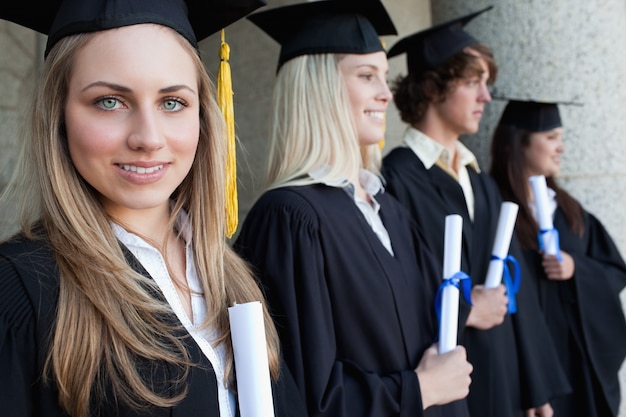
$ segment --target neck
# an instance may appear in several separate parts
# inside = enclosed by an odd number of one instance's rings
[[[158,207],[142,210],[127,210],[112,212],[108,212],[112,220],[129,231],[138,235],[162,247],[171,239],[172,231],[168,226],[169,220],[169,203]]]
[[[428,118],[428,115],[422,122],[416,123],[413,127],[417,129],[443,146],[454,156],[456,152],[456,147],[459,140],[459,135],[451,130],[443,123],[436,123]]]

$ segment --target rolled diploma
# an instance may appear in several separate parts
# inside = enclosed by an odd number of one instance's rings
[[[236,304],[229,308],[229,315],[237,381],[238,400],[241,417],[274,417],[274,410],[271,386],[265,334],[262,304],[257,301],[240,304]]]
[[[529,178],[534,198],[534,202],[537,216],[537,220],[540,230],[548,230],[552,231],[553,227],[553,223],[548,201],[548,197],[546,181],[544,175],[530,176]],[[546,254],[557,255],[558,249],[557,235],[553,232],[541,233],[541,238],[543,242],[543,247]]]
[[[441,307],[440,332],[439,337],[438,350],[440,354],[445,353],[455,348],[457,343],[459,301],[459,288],[452,285],[448,285],[443,289]],[[456,214],[452,214],[445,217],[444,249],[443,270],[443,279],[449,279],[456,273],[460,271],[461,260],[462,228],[463,220],[461,216]]]
[[[492,253],[500,259],[491,259],[484,284],[486,288],[494,288],[501,284],[503,271],[503,263],[501,260],[508,256],[508,253],[513,232],[519,207],[516,203],[510,202],[503,202],[501,206],[495,238]]]

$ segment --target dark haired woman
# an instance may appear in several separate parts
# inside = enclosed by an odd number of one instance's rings
[[[494,134],[491,149],[492,164],[490,172],[500,188],[503,198],[519,204],[516,233],[523,249],[528,266],[534,269],[542,309],[573,390],[570,395],[553,400],[552,405],[555,416],[617,416],[620,400],[618,372],[626,354],[626,324],[619,296],[626,283],[626,265],[611,238],[599,220],[583,208],[578,201],[557,185],[555,177],[559,172],[563,146],[563,129],[557,104],[526,101],[509,101]],[[540,251],[538,245],[538,225],[533,204],[533,195],[528,177],[542,174],[546,179],[554,225],[559,234],[561,259]]]

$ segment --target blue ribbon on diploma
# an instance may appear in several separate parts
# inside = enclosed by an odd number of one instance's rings
[[[541,229],[538,234],[538,243],[540,251],[544,251],[543,235],[550,233],[555,234],[556,246],[556,257],[559,262],[563,261],[561,254],[559,240],[560,242],[559,234],[557,229],[553,227],[554,228],[548,229]]]
[[[452,277],[443,280],[438,289],[436,294],[435,301],[435,309],[439,323],[441,319],[441,306],[443,289],[448,286],[451,285],[457,288],[461,287],[463,296],[468,303],[472,306],[471,299],[471,289],[472,285],[470,277],[462,271],[460,271],[455,273]]]
[[[508,313],[512,314],[517,312],[516,297],[520,287],[521,277],[521,269],[518,262],[514,256],[510,255],[504,258],[500,258],[492,253],[491,260],[498,260],[503,262],[503,279],[508,299]],[[509,261],[513,265],[515,271],[512,277],[511,272],[508,265]]]

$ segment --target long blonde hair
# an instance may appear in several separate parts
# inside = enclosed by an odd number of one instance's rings
[[[137,370],[139,360],[163,361],[179,367],[181,381],[192,365],[177,328],[158,319],[174,314],[169,306],[153,296],[158,290],[155,283],[136,272],[128,265],[121,248],[111,229],[110,221],[99,202],[97,193],[74,169],[69,154],[64,129],[64,105],[76,54],[95,34],[81,34],[63,38],[48,55],[30,113],[30,123],[23,139],[24,146],[15,176],[3,196],[3,201],[18,200],[20,227],[31,238],[33,226],[39,221],[43,225],[55,255],[60,275],[60,291],[56,321],[45,372],[58,385],[60,406],[71,416],[81,417],[90,415],[89,405],[104,400],[106,386],[111,387],[116,399],[138,409],[150,406],[169,407],[182,399],[187,391],[183,390],[171,396],[154,391]],[[246,265],[230,248],[225,239],[225,168],[227,143],[224,122],[213,95],[213,87],[196,50],[180,36],[180,42],[193,58],[197,68],[200,100],[200,137],[196,157],[190,172],[171,197],[175,202],[171,214],[170,227],[183,209],[187,212],[192,226],[195,266],[203,287],[208,310],[207,326],[213,326],[220,335],[217,343],[223,343],[227,352],[226,376],[233,387],[234,365],[227,308],[234,303],[263,300],[263,295]],[[270,316],[265,308],[265,324],[271,373],[275,380],[279,375],[279,341]]]
[[[353,120],[348,93],[337,63],[344,56],[340,54],[314,54],[300,56],[286,62],[281,68],[276,79],[273,96],[273,107],[269,138],[269,156],[266,181],[270,188],[291,185],[303,185],[318,182],[336,181],[347,178],[362,166],[357,131]],[[307,173],[327,165],[330,169],[323,178],[315,180],[309,177]]]

